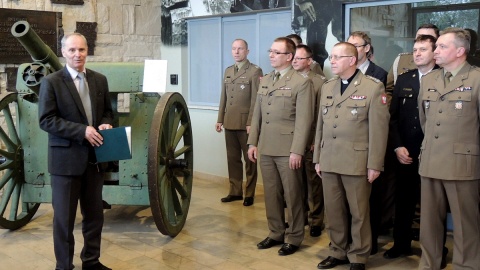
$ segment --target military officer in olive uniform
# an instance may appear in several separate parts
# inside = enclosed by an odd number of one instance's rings
[[[331,62],[332,73],[337,76],[328,81],[323,85],[316,131],[313,162],[316,163],[316,171],[322,178],[327,222],[327,228],[331,242],[330,247],[330,256],[318,264],[318,269],[329,269],[338,265],[350,263],[350,270],[363,270],[371,250],[371,236],[369,210],[369,200],[371,189],[371,185],[383,169],[384,158],[387,144],[389,115],[383,83],[372,77],[364,75],[356,66],[358,52],[354,45],[344,42],[340,42],[335,45],[329,58]],[[350,222],[349,215],[351,215],[351,228],[349,233]],[[353,239],[349,244],[349,234]]]
[[[255,163],[259,157],[264,183],[266,214],[270,233],[267,238],[256,245],[260,249],[266,249],[278,245],[283,244],[279,251],[279,255],[290,255],[297,251],[304,238],[304,190],[301,170],[303,158],[310,134],[314,111],[314,104],[315,100],[312,82],[308,77],[297,72],[292,68],[291,64],[295,54],[295,43],[284,36],[274,41],[269,51],[270,63],[275,70],[262,78],[259,88],[248,142],[249,147],[248,156]],[[289,227],[285,227],[285,218],[284,203],[286,201]]]
[[[315,170],[313,162],[313,146],[315,134],[315,125],[318,113],[318,103],[320,102],[321,92],[321,88],[326,80],[326,78],[317,74],[310,69],[311,65],[313,52],[311,50],[308,46],[301,44],[296,47],[296,53],[292,65],[297,72],[307,75],[312,81],[314,89],[315,99],[315,103],[314,124],[312,125],[310,137],[305,151],[304,166],[306,181],[309,213],[308,215],[310,227],[310,236],[315,237],[319,237],[323,228],[324,212],[323,191],[321,179],[320,179]]]
[[[421,209],[420,240],[422,251],[419,269],[440,269],[444,226],[448,206],[450,206],[454,225],[453,236],[454,246],[452,263],[454,269],[480,269],[480,218],[478,205],[480,201],[479,189],[480,165],[480,69],[469,64],[466,60],[470,46],[470,34],[465,30],[458,28],[446,28],[437,40],[434,55],[436,62],[442,68],[431,72],[422,79],[418,101],[420,122],[425,135],[421,146],[419,174],[421,175]]]
[[[325,77],[325,75],[322,68],[319,63],[314,60],[312,57],[309,66],[310,64],[310,70],[315,73],[324,77]],[[291,39],[295,44],[295,46],[303,45],[303,43],[302,39],[299,35],[295,34],[289,34],[291,35],[287,35],[286,37]]]
[[[247,42],[242,39],[236,39],[232,44],[232,55],[236,63],[225,70],[217,122],[216,125],[216,131],[221,132],[223,127],[225,130],[225,136],[230,187],[228,196],[221,199],[222,202],[229,202],[243,199],[243,190],[242,186],[243,180],[243,166],[241,158],[243,153],[245,164],[246,176],[245,195],[244,206],[249,206],[253,204],[257,179],[257,166],[247,158],[247,154],[248,148],[246,144],[250,127],[256,96],[260,78],[263,74],[261,68],[249,62],[247,56],[249,52]]]

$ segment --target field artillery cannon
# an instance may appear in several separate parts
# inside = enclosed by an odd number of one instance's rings
[[[104,174],[105,184],[103,190],[103,199],[110,205],[127,205],[150,206],[155,223],[161,233],[174,237],[179,233],[185,224],[191,199],[193,172],[193,140],[189,112],[183,97],[177,93],[143,93],[141,89],[144,67],[143,63],[88,63],[87,67],[102,73],[108,78],[113,110],[118,110],[118,97],[122,95],[130,107],[124,112],[117,112],[114,121],[114,126],[131,126],[132,159],[119,161]],[[0,188],[3,192],[0,201],[0,227],[13,230],[26,225],[34,215],[41,203],[51,203],[51,189],[47,160],[47,133],[41,130],[38,123],[38,93],[41,79],[50,73],[63,68],[57,57],[50,49],[35,33],[26,21],[18,21],[12,27],[11,32],[22,44],[32,56],[33,63],[19,65],[17,76],[16,92],[0,93],[0,119],[4,120],[0,128]]]

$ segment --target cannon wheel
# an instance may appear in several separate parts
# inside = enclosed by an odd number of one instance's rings
[[[193,176],[193,144],[192,129],[188,109],[182,96],[178,93],[167,93],[162,96],[155,109],[149,136],[148,163],[148,175],[150,204],[154,220],[158,229],[162,234],[174,237],[181,231],[185,223],[191,199],[192,184]]]
[[[8,92],[0,96],[0,119],[4,121],[0,128],[0,143],[1,147],[0,152],[0,191],[1,196],[0,203],[0,227],[7,229],[15,230],[27,224],[32,218],[38,209],[40,205],[39,203],[27,203],[22,201],[22,191],[25,181],[24,175],[23,154],[23,150],[12,115],[14,112],[18,115],[17,93]]]

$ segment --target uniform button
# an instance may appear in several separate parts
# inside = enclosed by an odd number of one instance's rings
[[[269,121],[266,121],[266,124],[269,124]]]
[[[234,103],[230,102],[230,106],[231,105]]]
[[[470,153],[470,151],[471,150],[467,149],[467,152]]]
[[[440,126],[440,122],[437,122],[436,125],[439,126]]]
[[[417,117],[414,117],[414,119],[417,119]]]
[[[336,128],[338,126],[335,124],[334,123],[333,128]]]
[[[445,97],[441,97],[441,100],[444,101],[445,99]]]
[[[268,102],[268,105],[271,105],[271,102]]]
[[[440,108],[439,113],[442,113],[442,110]]]
[[[340,108],[342,106],[339,104],[338,103],[337,108]]]
[[[437,135],[435,135],[435,137],[437,140],[439,136]]]
[[[335,115],[335,118],[338,118],[338,115]]]
[[[269,96],[273,96],[273,93],[270,93]]]
[[[336,136],[333,136],[333,139],[336,139]]]
[[[416,129],[416,127],[413,128]]]
[[[265,114],[269,115],[271,113],[268,112]]]

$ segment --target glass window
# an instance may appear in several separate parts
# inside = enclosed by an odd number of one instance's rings
[[[352,31],[364,31],[371,37],[374,50],[374,56],[373,61],[388,71],[397,55],[402,52],[408,52],[412,51],[414,38],[418,27],[423,24],[430,23],[437,25],[441,30],[447,27],[454,27],[469,28],[475,31],[479,31],[480,0],[441,0],[437,1],[378,1],[350,4],[346,5],[346,39]]]

